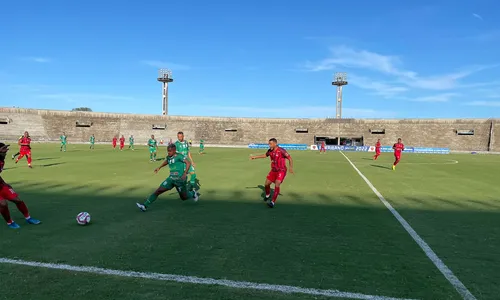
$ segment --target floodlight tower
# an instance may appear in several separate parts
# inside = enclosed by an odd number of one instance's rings
[[[168,83],[173,82],[172,74],[171,70],[165,69],[159,69],[158,76],[157,80],[162,83],[162,102],[163,106],[162,115],[168,115]]]
[[[334,74],[334,79],[333,77],[332,85],[333,85],[337,86],[336,107],[336,118],[341,120],[342,116],[342,87],[348,84],[347,79],[347,73],[343,72],[338,72]]]

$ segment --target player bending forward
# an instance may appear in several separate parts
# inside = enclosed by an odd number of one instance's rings
[[[264,201],[267,201],[268,206],[273,209],[280,192],[280,187],[285,178],[287,173],[286,160],[290,161],[289,162],[289,167],[290,173],[294,174],[293,167],[293,162],[292,158],[286,150],[278,146],[276,138],[271,138],[269,141],[269,148],[265,155],[253,156],[250,157],[252,160],[257,159],[269,157],[271,161],[271,170],[267,176],[265,183],[265,196]],[[271,187],[270,187],[273,182],[275,186],[274,194],[271,201],[269,201],[271,192]]]
[[[191,162],[187,157],[177,152],[176,146],[173,144],[167,147],[168,155],[160,167],[156,168],[153,172],[158,173],[160,169],[168,165],[170,170],[170,175],[166,180],[162,182],[155,192],[149,196],[143,204],[136,203],[137,207],[142,211],[145,212],[150,205],[162,194],[176,187],[180,197],[184,201],[192,198],[195,202],[198,201],[198,193],[195,191],[187,191],[187,175]]]
[[[395,160],[393,164],[392,169],[394,170],[396,169],[396,165],[400,162],[401,158],[401,155],[405,148],[401,138],[398,138],[397,144],[396,142],[393,146]]]
[[[40,221],[35,219],[30,216],[29,211],[25,203],[21,200],[20,200],[18,195],[9,184],[6,183],[0,175],[0,213],[7,223],[8,227],[14,229],[20,228],[20,226],[11,219],[10,213],[7,200],[13,202],[17,207],[19,211],[23,214],[25,218],[27,223],[36,225],[41,223]],[[2,172],[6,155],[9,149],[8,150],[9,145],[5,145],[4,143],[0,143],[0,173]]]

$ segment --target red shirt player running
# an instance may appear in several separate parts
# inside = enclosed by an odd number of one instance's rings
[[[395,161],[392,167],[393,170],[395,170],[396,166],[400,161],[402,152],[405,148],[401,138],[399,138],[397,143],[394,144],[393,147],[395,159]]]
[[[277,145],[277,140],[273,138],[269,140],[269,149],[266,154],[255,156],[250,157],[251,160],[269,157],[271,161],[271,170],[267,176],[265,183],[265,196],[264,201],[268,201],[268,207],[273,208],[278,197],[280,192],[280,187],[286,176],[287,172],[286,160],[289,160],[289,165],[290,173],[294,174],[293,169],[293,161],[291,157],[287,151]],[[269,201],[271,193],[271,187],[270,187],[273,182],[275,187],[272,199]]]
[[[122,135],[119,140],[120,142],[120,151],[122,151],[124,147],[125,143],[125,137]]]
[[[38,220],[30,217],[29,211],[25,203],[21,200],[20,200],[18,195],[9,184],[6,183],[0,175],[0,213],[7,223],[8,227],[14,229],[20,228],[20,226],[14,222],[11,218],[10,213],[8,206],[8,201],[13,202],[17,207],[19,211],[23,214],[25,218],[27,223],[36,225],[42,223]],[[5,145],[4,143],[0,143],[0,174],[3,170],[5,158],[7,154],[9,145]]]
[[[375,155],[373,159],[376,160],[380,156],[381,152],[381,144],[380,139],[378,139],[376,144],[375,147]]]
[[[18,157],[15,162],[17,164],[19,160],[26,156],[29,168],[32,168],[31,164],[32,160],[31,155],[31,146],[30,148],[31,140],[29,135],[30,134],[26,131],[25,130],[24,135],[20,140],[19,138],[18,144],[20,147],[20,153]]]
[[[324,139],[321,143],[320,149],[320,153],[326,153],[326,145]]]
[[[117,138],[115,135],[112,140],[112,145],[113,149],[115,149],[117,144]]]

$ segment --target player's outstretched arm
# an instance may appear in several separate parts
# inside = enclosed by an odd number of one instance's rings
[[[292,157],[289,154],[287,158],[289,162],[289,170],[291,174],[294,174],[294,166]]]
[[[168,161],[166,160],[164,160],[162,164],[157,168],[153,171],[156,173],[158,173],[159,170],[165,166],[168,165]]]
[[[181,178],[184,180],[186,179],[187,175],[192,164],[190,160],[188,159],[186,159],[185,162],[186,166],[183,174]]]
[[[195,167],[195,164],[191,154],[191,151],[188,152],[188,157],[190,161],[190,164],[194,166],[192,167]],[[186,168],[189,169],[189,167]]]
[[[263,155],[251,156],[250,157],[251,160],[258,159],[262,159],[267,157],[267,155],[265,154],[261,154]]]

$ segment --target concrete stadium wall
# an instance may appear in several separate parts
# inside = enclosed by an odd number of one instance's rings
[[[127,137],[132,134],[138,143],[144,143],[152,133],[160,140],[175,139],[177,131],[184,131],[186,137],[196,142],[202,137],[208,144],[232,145],[265,142],[271,137],[277,138],[280,143],[299,143],[312,144],[315,136],[338,137],[363,137],[365,145],[374,145],[379,137],[384,145],[392,145],[400,136],[406,145],[428,147],[448,147],[453,150],[462,151],[500,151],[500,122],[492,119],[411,119],[394,120],[314,119],[278,119],[195,117],[146,115],[58,111],[11,108],[0,108],[0,120],[8,120],[8,124],[0,124],[0,140],[15,140],[27,129],[34,140],[43,141],[55,141],[64,130],[70,142],[86,142],[91,134],[95,134],[97,142],[109,142],[115,134]],[[457,130],[474,130],[474,135],[457,135]],[[93,123],[91,127],[76,127],[77,122]],[[154,130],[153,125],[166,125],[166,130]],[[380,130],[385,129],[385,134],[372,134],[370,130]],[[295,129],[307,129],[307,133],[297,133]]]

